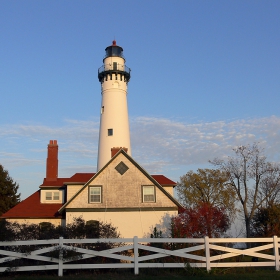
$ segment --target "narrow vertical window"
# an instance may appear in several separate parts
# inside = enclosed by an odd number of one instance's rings
[[[113,70],[117,70],[117,62],[113,62]]]
[[[113,136],[113,129],[108,129],[108,136]]]

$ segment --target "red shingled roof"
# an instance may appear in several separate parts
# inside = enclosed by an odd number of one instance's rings
[[[85,183],[91,179],[96,173],[78,173],[74,174],[69,180],[71,180],[66,182],[83,182]]]
[[[57,178],[57,180],[55,181],[47,181],[45,177],[43,183],[41,186],[42,187],[48,187],[48,186],[52,187],[56,186],[58,187],[63,186],[66,181],[68,183],[73,182],[86,183],[87,181],[95,175],[95,173],[75,173],[72,177],[68,178]]]
[[[46,178],[45,178],[43,183],[41,186],[41,187],[52,186],[64,186],[62,185],[66,182],[69,183],[73,182],[85,183],[91,179],[96,173],[75,173],[72,177],[68,178],[57,178],[57,180],[55,181],[46,181]],[[159,184],[164,185],[176,185],[176,182],[173,181],[163,175],[151,175]]]
[[[62,207],[63,204],[59,203],[55,204],[40,203],[40,191],[38,190],[30,196],[12,208],[7,212],[2,215],[1,218],[55,218],[59,216],[58,210]]]
[[[62,206],[64,204],[54,204],[40,203],[40,192],[39,190],[18,204],[0,217],[3,218],[54,218],[59,216],[58,211]],[[68,178],[59,178],[55,181],[46,181],[46,177],[41,187],[48,187],[48,186],[52,187],[56,186],[59,187],[63,186],[65,182],[69,183],[73,182],[85,183],[91,179],[96,173],[75,173],[72,177]],[[163,175],[151,175],[159,184],[164,185],[171,185],[175,186],[176,183]]]
[[[57,178],[57,180],[53,181],[47,181],[46,178],[44,178],[43,183],[40,187],[43,186],[58,187],[60,187],[64,185],[64,181],[65,182],[69,180],[69,178]]]
[[[163,175],[150,175],[161,185],[171,185],[175,186],[176,184],[177,183],[173,181]]]

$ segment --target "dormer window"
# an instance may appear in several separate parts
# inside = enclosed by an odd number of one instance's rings
[[[60,200],[59,191],[47,191],[46,194],[45,199],[48,201],[56,201]]]
[[[40,192],[40,202],[43,203],[64,203],[64,192],[63,190],[51,189],[42,189]]]

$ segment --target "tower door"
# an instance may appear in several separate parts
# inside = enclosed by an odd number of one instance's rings
[[[113,62],[113,70],[117,70],[117,62]]]

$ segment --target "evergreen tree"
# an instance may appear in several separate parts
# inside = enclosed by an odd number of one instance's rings
[[[16,205],[16,204],[20,202],[20,192],[18,195],[17,193],[19,186],[9,175],[8,171],[4,169],[4,168],[0,163],[0,216]]]

